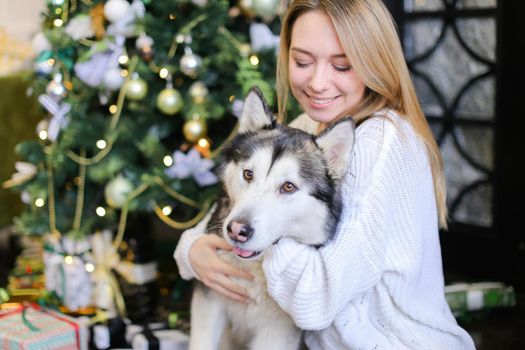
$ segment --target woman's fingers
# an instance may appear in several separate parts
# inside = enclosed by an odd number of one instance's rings
[[[208,284],[208,287],[231,299],[240,302],[244,303],[248,303],[250,299],[246,296],[242,294],[235,293],[219,284],[219,283],[212,282]]]
[[[246,289],[233,281],[230,277],[226,275],[218,274],[216,277],[215,283],[217,283],[226,289],[234,293],[248,297],[248,295]]]
[[[230,250],[233,248],[223,238],[215,235],[206,235],[196,241],[190,249],[189,256],[191,264],[198,278],[208,287],[213,289],[231,299],[242,302],[248,302],[249,298],[245,289],[230,278],[233,277],[249,280],[253,280],[253,276],[249,273],[221,259],[217,253],[217,250]]]
[[[253,280],[253,276],[249,273],[243,270],[225,262],[219,258],[215,263],[218,271],[222,272],[224,274],[249,280]],[[210,240],[209,244],[217,249],[226,250],[231,250],[232,246],[229,244],[221,237],[215,235]]]
[[[229,264],[225,262],[221,259],[220,261],[217,261],[217,269],[224,274],[227,275],[240,278],[250,280],[254,279],[252,275],[246,271]]]
[[[209,242],[212,245],[217,249],[228,250],[232,250],[233,247],[225,241],[222,237],[215,235],[210,235]]]

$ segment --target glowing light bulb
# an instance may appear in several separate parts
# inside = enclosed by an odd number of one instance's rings
[[[251,55],[249,59],[251,64],[255,66],[259,64],[259,58],[255,55]]]
[[[107,144],[107,142],[106,141],[101,139],[102,140],[98,140],[96,143],[97,148],[101,149],[101,150],[105,148],[106,148]]]
[[[203,138],[202,138],[198,140],[198,146],[202,147],[203,148],[208,148],[210,145],[207,139]]]
[[[106,211],[105,208],[98,206],[95,210],[96,214],[100,217],[104,217],[106,215]]]
[[[172,208],[171,206],[166,206],[162,208],[162,213],[167,216],[171,214],[173,209]]]
[[[120,64],[124,64],[128,63],[129,59],[130,58],[126,55],[121,55],[118,60]]]
[[[173,158],[171,156],[167,155],[163,158],[163,161],[164,165],[169,167],[170,166],[173,164]]]
[[[164,79],[164,78],[168,77],[169,73],[168,69],[166,68],[162,68],[159,73],[159,76]]]

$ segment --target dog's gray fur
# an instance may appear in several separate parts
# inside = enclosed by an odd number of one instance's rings
[[[208,233],[220,235],[236,248],[231,252],[219,252],[223,259],[250,272],[254,277],[253,281],[238,279],[234,281],[245,287],[252,300],[247,304],[232,301],[199,283],[194,290],[191,313],[191,331],[190,350],[235,349],[247,348],[255,350],[298,349],[301,343],[301,332],[294,324],[292,319],[266,293],[266,283],[261,266],[262,252],[283,237],[291,237],[302,243],[319,247],[329,240],[335,231],[341,210],[341,181],[347,170],[354,137],[354,124],[350,118],[343,119],[317,136],[279,124],[271,113],[260,91],[254,87],[247,96],[239,123],[239,133],[223,151],[220,172],[226,194],[218,199],[214,212],[208,224]],[[246,178],[246,170],[251,172],[252,177]],[[294,189],[289,192],[284,189]]]

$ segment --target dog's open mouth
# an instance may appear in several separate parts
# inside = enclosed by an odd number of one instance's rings
[[[238,256],[245,259],[252,258],[257,256],[263,251],[255,251],[243,249],[238,247],[234,247],[233,250],[234,253]]]

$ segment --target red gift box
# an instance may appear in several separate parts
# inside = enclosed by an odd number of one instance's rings
[[[78,320],[69,316],[41,307],[36,304],[26,304],[17,308],[0,313],[0,349],[41,350],[49,349],[58,350],[88,350],[88,331],[87,326]]]

